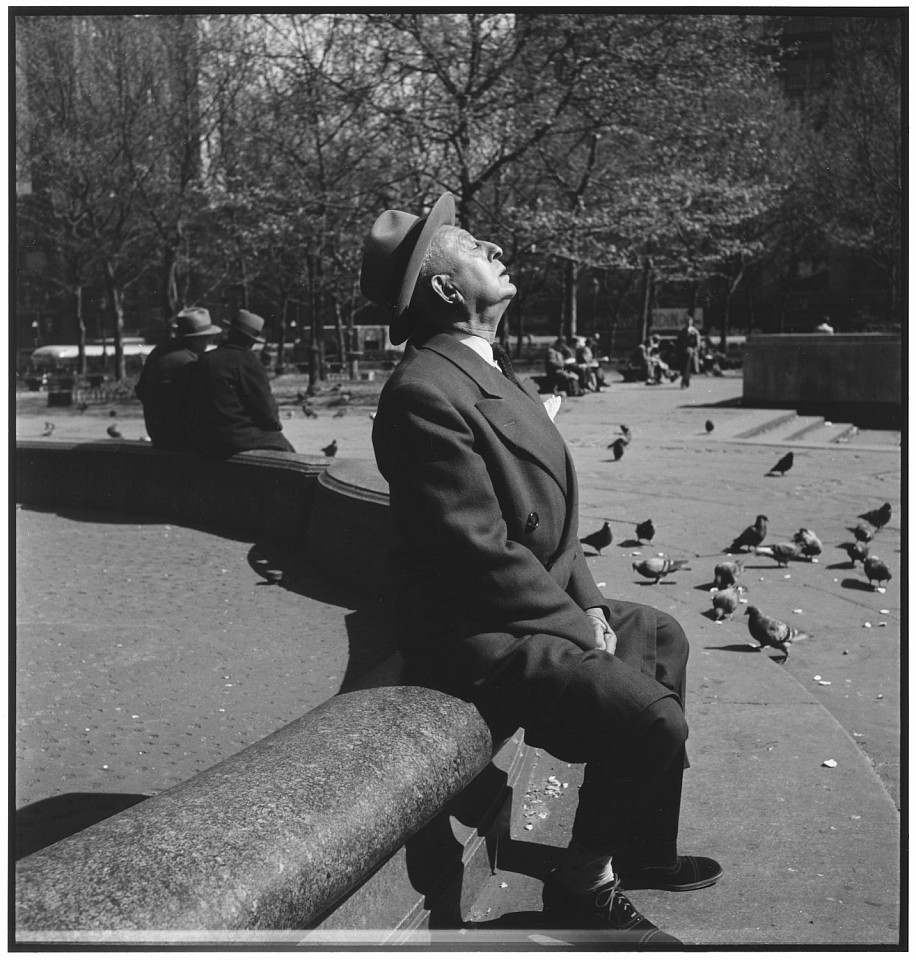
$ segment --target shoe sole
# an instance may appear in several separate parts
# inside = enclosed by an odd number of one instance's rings
[[[641,881],[635,879],[630,883],[621,876],[620,881],[620,889],[624,890],[643,889],[654,889],[675,892],[687,892],[705,888],[714,885],[724,874],[724,869],[714,876],[690,883],[678,883],[666,884],[661,882]]]

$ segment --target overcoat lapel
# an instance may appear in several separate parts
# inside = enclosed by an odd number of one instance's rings
[[[423,344],[422,348],[431,350],[446,358],[475,381],[487,395],[474,405],[506,443],[534,460],[548,472],[565,493],[568,483],[567,452],[564,441],[547,413],[543,403],[534,391],[533,386],[526,385],[520,389],[495,368],[491,366],[477,354],[449,335],[438,335]]]

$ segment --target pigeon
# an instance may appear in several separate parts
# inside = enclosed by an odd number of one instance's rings
[[[887,564],[874,555],[870,555],[864,561],[864,569],[870,585],[874,579],[877,581],[880,587],[882,583],[891,580],[891,574]]]
[[[261,571],[267,584],[274,585],[278,585],[282,582],[284,574],[282,570],[274,569],[265,569]]]
[[[808,634],[801,632],[785,623],[765,615],[755,605],[749,605],[746,610],[746,614],[749,618],[749,631],[753,639],[757,641],[761,650],[767,646],[771,646],[782,651],[784,655],[782,659],[783,664],[788,658],[790,645],[795,641],[808,638]]]
[[[666,558],[651,557],[645,560],[632,564],[633,569],[648,579],[653,579],[655,586],[666,575],[677,571],[685,567],[688,562],[687,560],[670,560]]]
[[[613,537],[608,521],[605,521],[601,528],[585,537],[580,538],[580,542],[593,547],[600,555],[603,548],[608,546],[612,543]]]
[[[789,542],[782,542],[767,546],[761,546],[753,548],[755,555],[769,556],[776,560],[779,567],[787,567],[790,560],[799,560],[802,556],[802,549],[798,544]]]
[[[779,473],[782,477],[792,467],[794,460],[794,453],[791,451],[784,456],[772,467],[768,473]]]
[[[620,424],[620,428],[624,445],[628,445],[632,439],[632,435],[629,427],[625,424]]]
[[[348,409],[345,407],[341,407],[336,410],[333,416],[336,418],[345,417],[348,413]]]
[[[620,460],[623,455],[627,444],[630,441],[623,438],[619,438],[609,445],[609,449],[613,449],[614,461]]]
[[[122,438],[122,434],[115,425],[110,425],[107,429],[107,433],[109,437],[117,439],[118,438]]]
[[[335,456],[338,450],[337,440],[335,439],[328,445],[322,448],[324,455],[330,458]]]
[[[54,423],[46,421],[41,436],[45,437],[49,437],[54,432],[55,427]]]
[[[715,589],[722,590],[734,584],[736,584],[743,571],[743,561],[737,561],[727,560],[716,565],[714,571]]]
[[[301,389],[297,391],[297,400],[301,403],[306,400],[309,394]]]
[[[891,517],[891,506],[889,502],[885,502],[881,507],[859,515],[859,518],[865,520],[878,530],[879,530],[888,523]]]
[[[707,433],[711,433],[714,429],[714,423],[710,420],[705,421],[705,429]]]
[[[117,417],[117,410],[113,409],[109,411],[109,417],[113,417],[111,418]]]
[[[768,517],[764,515],[757,515],[754,525],[748,527],[737,536],[726,552],[733,552],[745,547],[755,547],[762,543],[766,536]]]
[[[83,413],[87,410],[89,405],[87,401],[81,401],[76,408],[79,413]]]
[[[823,549],[823,545],[821,541],[813,531],[802,527],[798,531],[793,537],[793,542],[800,546],[802,554],[807,557],[811,557],[820,555]]]
[[[871,542],[875,534],[875,530],[867,524],[863,522],[858,524],[855,528],[851,528],[856,540],[865,543]]]
[[[294,413],[290,410],[285,410],[287,411],[283,411],[283,414],[284,418],[288,419],[292,419]]]
[[[317,419],[318,415],[311,406],[307,399],[302,405],[302,411],[304,415],[308,418],[313,418]]]
[[[637,524],[635,530],[636,536],[639,541],[647,541],[651,543],[654,539],[656,532],[656,528],[651,518]]]
[[[739,601],[738,590],[735,586],[730,586],[724,589],[721,589],[715,592],[712,597],[712,605],[716,613],[716,620],[721,621],[726,618],[731,619],[738,606]]]
[[[847,544],[846,551],[853,567],[859,562],[864,563],[869,554],[867,544],[857,540],[855,543]]]

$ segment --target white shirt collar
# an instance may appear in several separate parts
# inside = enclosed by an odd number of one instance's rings
[[[488,363],[499,370],[498,364],[494,360],[492,348],[491,344],[486,340],[476,335],[466,335],[456,338],[462,343],[471,349],[479,355]]]

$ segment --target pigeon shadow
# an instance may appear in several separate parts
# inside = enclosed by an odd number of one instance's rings
[[[760,648],[747,644],[727,644],[716,646],[705,646],[704,650],[719,650],[738,653],[760,653]]]
[[[147,799],[146,795],[136,794],[92,793],[86,792],[64,794],[40,800],[15,811],[15,859],[19,860],[115,815]]]
[[[639,586],[646,587],[665,585],[675,585],[677,581],[671,580],[665,580],[655,581],[647,580],[645,581],[634,581],[635,584]]]
[[[852,561],[848,561],[844,562],[840,562],[832,564],[826,566],[826,569],[830,570],[841,569],[849,570],[851,569],[855,569],[855,563]]]
[[[613,458],[609,459],[606,459],[602,462],[609,463],[616,463],[620,460]]]
[[[849,578],[844,578],[840,585],[845,588],[867,592],[875,592],[875,588],[871,584],[861,580]]]
[[[620,541],[618,545],[623,548],[641,547],[645,545],[643,542],[637,539],[630,538],[626,540]]]
[[[715,609],[714,608],[703,611],[701,615],[707,619],[716,622],[720,622]],[[723,619],[731,619],[727,617]]]
[[[704,592],[708,592],[714,588],[716,588],[716,584],[715,581],[710,581],[710,582],[698,585],[694,587],[695,590]]]

